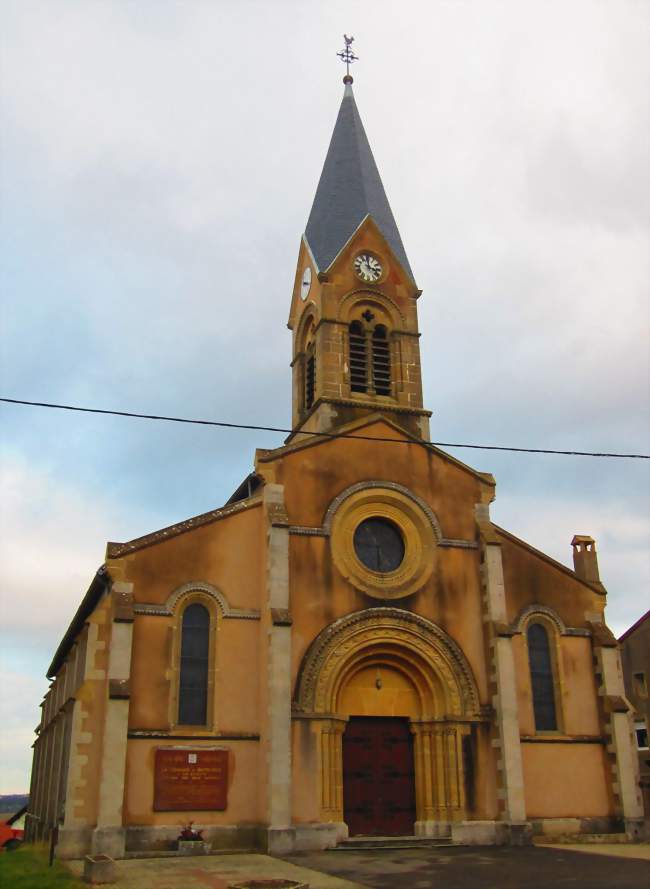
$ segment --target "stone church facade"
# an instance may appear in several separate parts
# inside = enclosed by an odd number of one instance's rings
[[[574,536],[572,571],[490,521],[496,481],[429,444],[429,413],[423,406],[419,353],[418,290],[346,77],[344,96],[299,255],[288,321],[293,335],[293,432],[282,447],[255,453],[254,471],[223,507],[126,543],[108,543],[106,555],[54,657],[34,753],[27,836],[38,839],[57,825],[59,856],[172,848],[181,822],[194,821],[216,848],[264,848],[273,852],[330,847],[353,835],[448,837],[464,843],[519,843],[533,832],[638,830],[642,813],[637,762],[616,641],[604,622],[606,591],[600,582],[594,540]]]

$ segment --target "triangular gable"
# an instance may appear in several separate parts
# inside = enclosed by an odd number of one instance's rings
[[[488,473],[484,473],[474,469],[432,444],[424,441],[409,433],[390,418],[377,412],[356,420],[337,428],[337,433],[313,434],[300,432],[299,435],[309,435],[309,438],[286,444],[276,449],[260,450],[256,451],[256,463],[270,463],[287,455],[308,448],[318,447],[328,442],[356,434],[363,439],[363,432],[374,426],[383,426],[386,430],[386,437],[392,438],[395,433],[397,440],[402,440],[415,444],[435,453],[439,457],[461,470],[470,474],[484,484],[494,487],[495,483],[494,478]],[[368,440],[375,440],[384,436],[369,436]]]

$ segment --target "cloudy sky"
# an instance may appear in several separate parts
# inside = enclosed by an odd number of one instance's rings
[[[280,426],[290,424],[290,339],[286,324],[297,253],[342,94],[341,33],[356,35],[355,97],[419,286],[425,399],[434,441],[648,453],[648,159],[649,7],[645,0],[407,0],[403,2],[286,0],[111,0],[1,0],[2,393],[6,397]],[[27,789],[31,743],[50,658],[103,556],[106,540],[123,541],[219,506],[251,469],[254,448],[280,444],[280,435],[166,424],[1,405],[3,736],[1,793]],[[649,606],[648,462],[457,450],[453,454],[498,479],[494,520],[568,565],[575,532],[596,536],[611,626],[619,634]]]

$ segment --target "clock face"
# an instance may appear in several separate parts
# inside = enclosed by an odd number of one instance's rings
[[[358,277],[365,282],[375,282],[381,277],[383,269],[379,260],[369,253],[361,253],[354,259],[354,269]]]
[[[301,284],[301,288],[300,293],[302,299],[305,300],[309,292],[311,285],[312,274],[310,266],[306,266],[303,272]]]

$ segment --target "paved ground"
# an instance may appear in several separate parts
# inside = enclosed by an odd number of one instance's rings
[[[255,854],[212,855],[203,857],[144,859],[118,861],[116,889],[227,889],[229,883],[247,879],[294,879],[309,883],[311,889],[584,889],[640,889],[650,885],[650,845],[619,844],[606,846],[584,844],[579,846],[553,846],[517,848],[493,848],[444,847],[429,849],[298,853],[285,860]],[[76,875],[82,875],[83,861],[66,863]]]
[[[638,889],[650,885],[649,846],[635,848],[647,859],[624,857],[631,846],[622,845],[611,855],[591,854],[594,850],[580,845],[580,852],[566,847],[484,848],[443,847],[434,849],[304,853],[292,855],[289,860],[313,869],[356,881],[372,889],[568,889],[572,887],[590,889]]]
[[[118,889],[226,889],[231,882],[255,878],[277,879],[284,878],[308,882],[311,889],[365,889],[350,878],[344,879],[322,873],[316,873],[299,864],[294,864],[264,855],[250,854],[235,854],[231,855],[219,855],[129,860],[116,861],[118,880],[112,885]],[[64,862],[76,876],[83,874],[83,860]]]
[[[602,844],[547,844],[551,848],[563,849],[597,855],[616,856],[626,858],[640,859],[650,862],[650,844],[646,843],[640,844]]]

